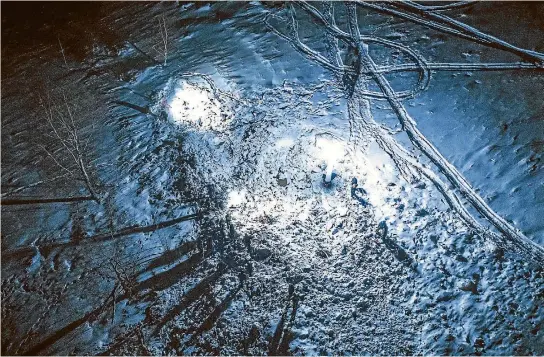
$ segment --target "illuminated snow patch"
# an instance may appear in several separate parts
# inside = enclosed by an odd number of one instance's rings
[[[228,197],[228,205],[229,207],[233,207],[240,206],[241,204],[246,202],[246,194],[245,190],[243,191],[233,191],[229,192]]]
[[[190,83],[182,82],[180,87],[176,88],[174,95],[168,104],[169,110],[169,115],[172,121],[178,124],[187,124],[197,126],[209,126],[214,122],[220,119],[220,114],[221,110],[220,105],[216,99],[205,89]]]
[[[279,148],[281,148],[292,147],[294,144],[295,143],[293,139],[289,138],[282,138],[276,142],[276,146]]]
[[[368,200],[374,207],[374,211],[375,215],[378,220],[389,219],[393,220],[398,214],[396,208],[389,202],[398,196],[388,185],[390,183],[398,182],[398,173],[395,168],[394,164],[389,156],[382,150],[378,146],[373,140],[370,144],[362,160],[360,173],[365,176],[364,187],[368,194]]]
[[[337,166],[339,161],[345,156],[345,146],[342,142],[335,140],[325,138],[321,137],[317,137],[315,146],[317,151],[317,157],[318,157],[326,162],[327,168],[325,180],[329,183],[331,180],[333,169]]]
[[[395,207],[389,203],[395,198],[395,194],[387,185],[398,180],[397,173],[389,156],[378,147],[376,143],[372,142],[363,155],[355,155],[348,150],[348,142],[327,134],[316,135],[311,154],[314,158],[326,164],[325,175],[325,180],[330,182],[333,171],[343,177],[348,197],[351,184],[351,177],[357,178],[359,187],[363,188],[366,192],[363,196],[373,207],[377,220],[394,219],[398,214]],[[334,198],[322,194],[322,203],[326,210],[333,210],[341,215],[346,215],[346,207]]]

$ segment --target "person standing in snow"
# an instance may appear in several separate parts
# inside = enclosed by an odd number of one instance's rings
[[[357,178],[353,177],[351,181],[351,198],[355,199],[365,207],[366,207],[368,203],[362,196],[362,195],[366,195],[367,193],[363,188],[359,187],[358,186],[358,182]]]
[[[332,186],[332,182],[337,175],[335,172],[331,172],[330,177],[331,178],[327,177],[327,174],[323,173],[322,178],[323,186],[327,188],[329,188]]]

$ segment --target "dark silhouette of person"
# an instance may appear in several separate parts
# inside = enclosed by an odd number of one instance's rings
[[[363,188],[359,187],[358,186],[358,182],[356,178],[354,176],[351,181],[351,198],[356,199],[359,203],[365,207],[369,204],[368,203],[362,196],[367,194],[367,193]]]
[[[332,182],[337,175],[335,172],[332,172],[330,181],[328,181],[326,180],[326,176],[325,172],[322,176],[322,180],[324,187],[329,188],[332,186]]]

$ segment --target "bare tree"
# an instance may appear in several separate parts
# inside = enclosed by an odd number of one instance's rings
[[[67,69],[69,69],[69,67],[66,59],[65,52],[65,51],[60,40],[60,37],[58,37],[58,41],[61,53],[63,57],[63,59]]]
[[[153,48],[158,54],[162,56],[164,61],[164,65],[166,65],[168,56],[168,34],[166,22],[164,16],[161,16],[158,20],[158,26],[160,33],[161,39],[161,43],[157,44],[158,45],[153,46]]]
[[[440,70],[462,69],[467,66],[446,63],[430,64],[421,56],[407,46],[373,36],[362,36],[357,20],[357,6],[364,6],[412,21],[486,45],[514,53],[535,63],[486,63],[473,66],[474,70],[500,70],[529,68],[537,69],[542,67],[544,55],[516,47],[441,14],[435,14],[432,10],[410,2],[405,6],[394,4],[381,5],[359,1],[345,3],[346,25],[347,31],[342,30],[336,23],[333,4],[324,2],[322,10],[304,1],[295,3],[325,30],[325,55],[311,48],[300,39],[298,30],[299,22],[295,5],[290,3],[283,16],[270,12],[264,21],[272,31],[287,41],[299,52],[332,72],[347,98],[351,137],[354,151],[362,149],[369,138],[373,138],[377,143],[392,159],[405,179],[411,181],[424,177],[431,181],[461,218],[470,228],[485,237],[492,237],[494,243],[512,247],[542,263],[544,249],[527,238],[518,230],[492,210],[463,176],[417,128],[416,123],[403,106],[402,99],[411,98],[427,88],[431,77],[431,69]],[[420,150],[436,166],[437,172],[420,163],[414,155],[400,145],[389,130],[375,121],[370,110],[371,99],[387,101],[416,149]],[[368,44],[376,44],[401,51],[413,60],[413,64],[398,67],[379,67],[368,51]],[[400,67],[419,71],[418,82],[412,90],[395,92],[384,74],[401,70]],[[499,233],[490,230],[477,221],[469,212],[458,193],[490,223]],[[286,26],[288,31],[280,31],[279,26],[270,24],[271,19],[281,20]],[[378,85],[379,91],[369,91],[370,79]],[[444,182],[439,174],[446,178],[455,191]],[[340,44],[348,50],[342,52]]]
[[[63,92],[59,102],[55,101],[49,92],[45,98],[41,96],[39,98],[41,107],[50,131],[47,135],[53,143],[61,146],[55,150],[44,145],[38,144],[41,148],[60,170],[70,178],[83,182],[93,201],[99,202],[100,198],[90,174],[90,164],[87,158],[87,152],[90,138],[82,134],[81,130],[76,119],[74,109]]]

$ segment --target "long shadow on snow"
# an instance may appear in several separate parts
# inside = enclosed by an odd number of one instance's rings
[[[163,272],[141,282],[130,292],[126,292],[114,301],[114,292],[117,287],[117,285],[102,305],[88,313],[81,318],[74,321],[53,333],[41,342],[28,350],[22,355],[36,355],[52,345],[62,338],[82,325],[100,315],[104,310],[108,306],[112,303],[117,303],[127,299],[131,298],[133,294],[141,292],[148,289],[155,290],[163,290],[173,285],[181,280],[185,276],[191,273],[203,259],[204,255],[198,252],[196,252],[188,258],[167,271]],[[182,246],[181,250],[186,249]]]
[[[379,223],[377,232],[382,240],[386,248],[392,253],[395,258],[407,267],[411,269],[416,272],[418,272],[417,268],[417,264],[411,256],[399,245],[394,241],[388,237],[388,230],[387,226],[384,221]]]
[[[203,279],[192,289],[185,294],[181,299],[178,305],[177,305],[169,311],[159,323],[151,335],[157,335],[160,331],[166,324],[194,302],[203,295],[208,287],[216,282],[223,274],[226,270],[226,266],[223,264],[221,264],[218,269],[212,274]]]
[[[293,335],[291,331],[296,315],[298,307],[298,298],[290,289],[288,301],[284,309],[269,346],[269,355],[283,355],[289,355],[289,350],[288,352],[290,342],[293,340]],[[291,302],[293,303],[292,308],[290,316],[286,326],[286,319],[289,308]]]
[[[37,249],[45,256],[49,255],[50,251],[56,248],[61,248],[79,246],[113,240],[120,237],[138,233],[148,233],[175,225],[184,221],[194,220],[200,218],[200,213],[195,214],[191,214],[155,224],[144,226],[130,226],[114,232],[101,233],[78,240],[67,240],[58,242],[48,243],[40,245],[19,247],[2,252],[2,258],[6,259],[20,257],[33,253]]]
[[[242,279],[235,289],[228,294],[226,298],[217,305],[200,326],[195,329],[193,334],[190,339],[185,346],[190,346],[194,345],[198,337],[204,332],[209,330],[214,327],[215,323],[217,322],[221,315],[229,306],[243,286],[244,283]]]

